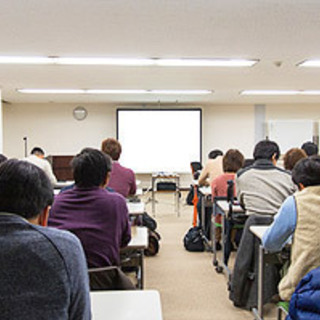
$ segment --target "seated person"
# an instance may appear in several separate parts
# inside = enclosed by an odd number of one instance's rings
[[[301,149],[302,149],[306,152],[307,156],[318,155],[318,146],[314,143],[310,141],[309,142],[305,142],[301,147]]]
[[[84,320],[91,319],[87,267],[82,247],[79,240],[71,233],[46,227],[49,207],[53,200],[53,192],[51,184],[45,173],[35,165],[24,161],[8,160],[0,165],[0,259],[1,263],[0,274],[0,301],[1,319],[6,320],[44,319],[48,320],[65,319]]]
[[[245,209],[247,214],[251,214],[272,215],[276,214],[283,201],[296,190],[295,188],[289,172],[275,166],[280,154],[280,150],[278,146],[275,142],[268,140],[261,140],[255,147],[253,156],[255,161],[251,166],[242,169],[237,172],[236,183],[237,197],[239,202]]]
[[[224,173],[220,175],[213,180],[211,184],[212,198],[213,202],[215,197],[226,197],[227,195],[228,184],[226,183],[230,180],[235,180],[235,175],[238,170],[243,167],[244,161],[244,157],[241,152],[235,149],[229,149],[223,157],[223,169]],[[222,248],[219,242],[221,239],[221,227],[216,227],[216,249]],[[221,225],[221,216],[220,214],[216,216],[215,222]],[[236,192],[235,187],[233,192]]]
[[[136,194],[136,185],[135,174],[131,169],[121,166],[118,161],[120,157],[121,151],[121,145],[117,140],[112,138],[108,138],[102,142],[101,150],[112,158],[113,163],[112,164],[112,169],[108,183],[108,187],[121,194],[125,197]]]
[[[319,218],[320,198],[320,156],[313,156],[299,161],[293,169],[292,174],[292,179],[299,187],[300,191],[289,197],[285,201],[282,205],[272,224],[264,234],[262,239],[263,245],[266,249],[272,252],[280,251],[282,247],[286,244],[289,238],[293,236],[291,252],[291,263],[287,273],[280,282],[279,287],[279,295],[284,301],[289,301],[296,287],[302,278],[310,271],[320,266],[320,253],[319,249],[320,237],[320,222]]]
[[[300,159],[308,157],[307,156],[307,155],[303,149],[297,148],[292,148],[286,152],[283,158],[283,162],[285,170],[292,171],[295,165]]]
[[[222,160],[223,152],[219,150],[215,149],[217,150],[212,150],[208,155],[208,160],[205,165],[201,172],[198,183],[201,187],[202,185],[206,186],[210,186],[211,183],[214,178],[222,174],[223,173],[222,164]]]
[[[75,234],[80,240],[84,249],[89,268],[102,267],[120,264],[120,248],[126,246],[129,242],[131,238],[131,234],[128,214],[128,210],[125,199],[119,194],[114,192],[110,192],[104,188],[107,183],[111,169],[111,158],[99,150],[89,148],[85,148],[73,159],[71,164],[73,169],[75,183],[75,187],[57,195],[50,212],[49,225],[61,229],[68,230]]]
[[[57,180],[52,170],[52,168],[49,162],[45,159],[44,158],[45,155],[44,150],[38,147],[34,147],[32,150],[30,155],[24,159],[23,160],[27,161],[37,166],[43,170],[47,175],[53,186],[57,183]]]

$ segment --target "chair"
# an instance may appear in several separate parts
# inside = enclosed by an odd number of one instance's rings
[[[119,267],[115,266],[107,266],[109,267],[95,268],[88,269],[90,288],[91,291],[102,290],[135,290],[136,288],[127,276],[123,273]]]
[[[197,180],[199,178],[200,174],[200,172],[202,169],[203,168],[201,163],[195,161],[190,163],[192,175],[195,180]]]

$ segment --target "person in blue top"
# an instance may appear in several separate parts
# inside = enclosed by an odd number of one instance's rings
[[[280,251],[292,238],[291,259],[291,263],[287,273],[280,282],[279,287],[279,294],[282,299],[286,301],[290,300],[291,296],[299,282],[308,272],[320,266],[320,252],[319,248],[320,240],[320,156],[313,156],[300,160],[294,167],[292,173],[293,182],[298,185],[299,191],[285,200],[275,217],[272,224],[263,235],[262,240],[264,248],[271,252]]]

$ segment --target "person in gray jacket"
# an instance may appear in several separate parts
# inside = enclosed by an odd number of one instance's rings
[[[50,320],[84,320],[91,319],[88,275],[84,254],[79,240],[69,232],[45,227],[47,223],[49,208],[53,200],[53,190],[50,182],[44,171],[29,162],[14,160],[5,161],[0,167],[0,284],[0,319],[5,320],[45,319]]]
[[[240,203],[245,209],[247,214],[263,214],[272,215],[276,214],[281,205],[285,199],[296,191],[295,187],[292,181],[290,172],[275,166],[280,155],[280,151],[279,146],[275,142],[268,140],[261,140],[255,147],[253,155],[255,162],[250,166],[238,171],[236,179],[236,185],[237,197]]]

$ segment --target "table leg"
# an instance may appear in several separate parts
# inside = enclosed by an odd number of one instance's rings
[[[264,249],[262,245],[260,243],[259,248],[259,259],[258,278],[258,288],[257,293],[258,295],[257,308],[253,308],[252,311],[255,317],[255,320],[263,320],[263,303],[264,299],[263,295],[264,291],[263,285],[265,284],[263,283],[264,277]]]
[[[155,177],[152,177],[152,200],[151,198],[152,202],[152,211],[154,217],[155,215]]]

